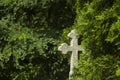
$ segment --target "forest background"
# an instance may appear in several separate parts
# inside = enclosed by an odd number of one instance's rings
[[[66,35],[73,29],[76,29],[79,34],[80,39],[79,40],[79,44],[84,48],[85,52],[80,54],[79,59],[79,66],[75,69],[75,73],[73,76],[74,80],[120,80],[120,0],[0,0],[0,80],[67,80],[69,72],[69,64],[70,54],[62,55],[57,49],[60,43],[65,42],[69,44],[69,39]]]

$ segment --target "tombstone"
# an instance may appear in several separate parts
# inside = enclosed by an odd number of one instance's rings
[[[58,47],[58,50],[62,52],[64,54],[65,54],[69,51],[72,51],[70,62],[70,66],[69,79],[72,79],[72,75],[74,74],[74,71],[73,71],[76,66],[77,68],[78,62],[78,51],[83,51],[80,49],[82,49],[80,45],[78,45],[78,38],[79,38],[77,33],[76,30],[72,30],[68,35],[69,38],[70,36],[71,40],[70,45],[69,47],[66,43],[60,44],[62,45]]]

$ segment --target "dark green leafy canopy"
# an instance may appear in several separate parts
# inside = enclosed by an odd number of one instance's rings
[[[73,23],[74,21],[75,13],[73,12],[73,8],[74,2],[70,2],[73,0],[0,0],[0,79],[3,80],[63,80],[67,78],[69,69],[67,57],[62,55],[57,51],[57,47],[59,42],[58,40],[64,28],[70,27]]]

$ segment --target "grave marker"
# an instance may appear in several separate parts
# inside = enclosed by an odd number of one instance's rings
[[[79,46],[78,43],[78,38],[79,38],[77,33],[76,30],[72,30],[68,35],[68,37],[72,38],[71,39],[70,45],[69,47],[66,43],[60,44],[62,45],[57,48],[59,49],[57,50],[62,51],[63,54],[65,54],[69,51],[72,51],[70,62],[70,66],[69,79],[73,78],[71,76],[73,75],[74,71],[73,72],[74,68],[78,65],[78,51],[82,51],[81,48],[80,44]]]

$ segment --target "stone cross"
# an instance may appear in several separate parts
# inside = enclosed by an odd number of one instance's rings
[[[70,66],[69,79],[71,79],[74,72],[74,70],[73,72],[74,68],[78,65],[78,51],[81,51],[81,47],[82,46],[78,45],[78,35],[76,31],[77,30],[72,30],[68,35],[69,38],[70,36],[71,40],[70,45],[69,47],[66,43],[60,44],[62,45],[57,48],[59,49],[57,50],[62,51],[63,54],[65,54],[69,51],[72,51],[70,62]]]

